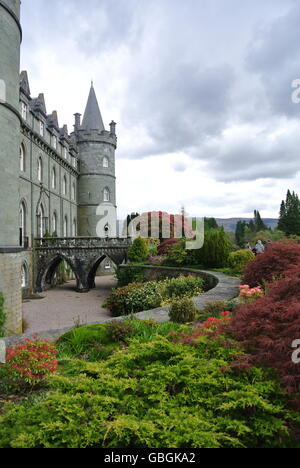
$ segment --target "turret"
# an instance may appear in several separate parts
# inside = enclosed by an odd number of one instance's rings
[[[78,120],[75,126],[76,129],[75,134],[78,147],[80,164],[80,174],[78,186],[79,202],[78,226],[79,236],[85,236],[94,237],[98,235],[97,226],[102,217],[97,214],[97,209],[99,205],[107,208],[113,215],[108,225],[104,225],[101,233],[101,237],[109,237],[115,235],[117,218],[116,213],[116,188],[115,165],[115,152],[117,145],[117,139],[115,129],[116,124],[113,122],[110,127],[110,132],[105,129],[97,99],[93,84],[92,84],[81,126]]]

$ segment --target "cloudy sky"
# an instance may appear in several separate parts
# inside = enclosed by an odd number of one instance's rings
[[[300,106],[291,101],[292,81],[300,78],[300,0],[51,0],[22,0],[22,20],[24,36],[22,47],[22,69],[28,70],[32,96],[44,91],[48,113],[57,109],[61,126],[66,122],[72,130],[74,112],[84,112],[91,80],[93,79],[106,128],[112,119],[118,122],[117,187],[119,218],[133,211],[161,210],[177,213],[183,205],[190,215],[225,217],[252,216],[253,209],[259,209],[264,217],[277,217],[280,203],[289,188],[300,193]]]

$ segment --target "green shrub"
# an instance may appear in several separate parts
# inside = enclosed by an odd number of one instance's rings
[[[183,298],[176,301],[171,305],[169,315],[171,321],[177,323],[187,323],[196,320],[197,310],[192,300],[187,298]]]
[[[144,238],[139,237],[134,240],[133,245],[129,248],[128,253],[128,257],[131,262],[142,262],[146,261],[149,256],[150,255],[149,250],[147,243]]]
[[[199,295],[203,292],[204,282],[203,280],[204,279],[190,275],[188,276],[180,276],[176,278],[169,279],[164,281],[164,291],[163,293],[166,299],[180,298],[189,297],[194,297]]]
[[[167,257],[166,261],[163,263],[178,266],[180,266],[184,264],[187,258],[187,252],[185,242],[184,240],[178,242],[171,245],[168,250]]]
[[[241,274],[244,272],[245,268],[249,261],[255,260],[255,256],[253,252],[249,250],[239,250],[235,252],[232,252],[229,254],[228,263],[231,268],[237,273]]]
[[[106,326],[110,340],[113,342],[120,343],[124,342],[133,335],[134,331],[134,326],[129,322],[112,322],[108,324]]]
[[[140,283],[144,281],[145,280],[145,276],[142,269],[140,268],[141,267],[128,265],[129,266],[123,267],[117,267],[115,271],[115,274],[118,281],[118,287],[121,287],[129,285],[128,284],[137,282]]]
[[[132,342],[127,349],[114,354],[106,361],[95,363],[69,360],[61,365],[60,375],[53,376],[49,382],[50,391],[32,401],[8,405],[0,415],[0,448],[149,448],[153,449],[168,448],[284,448],[296,448],[300,445],[291,434],[291,428],[299,432],[299,417],[287,409],[286,398],[275,381],[266,376],[265,371],[252,367],[245,370],[229,369],[234,355],[242,353],[233,343],[226,346],[205,337],[200,338],[196,346],[177,344],[164,337],[158,337],[149,343]]]
[[[0,337],[6,336],[5,335],[5,326],[6,318],[7,318],[4,306],[4,296],[0,291]]]
[[[228,236],[223,229],[212,229],[208,230],[205,234],[204,244],[202,248],[194,251],[190,254],[193,258],[189,261],[193,261],[196,264],[202,264],[206,268],[221,268],[227,265],[229,255],[231,247],[231,244]]]
[[[100,360],[107,359],[112,353],[120,348],[120,345],[116,343],[112,343],[108,330],[104,324],[86,326],[74,329],[62,336],[57,342],[57,347],[61,356],[68,357],[75,357],[87,360]]]
[[[227,307],[227,303],[224,301],[211,301],[206,303],[204,307],[199,313],[199,317],[204,320],[210,317],[217,317],[221,314],[220,313],[228,310]]]

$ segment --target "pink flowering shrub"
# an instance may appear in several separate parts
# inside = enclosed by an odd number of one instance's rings
[[[262,288],[260,287],[256,287],[252,288],[251,289],[249,285],[244,285],[240,286],[240,294],[239,296],[242,304],[246,304],[254,302],[259,298],[263,297],[264,296],[264,292]]]
[[[5,374],[8,380],[12,381],[21,387],[35,386],[45,379],[49,375],[58,369],[58,362],[56,358],[58,353],[54,345],[49,343],[46,341],[41,341],[36,334],[33,341],[28,339],[23,342],[11,347],[7,350],[7,361],[5,365]]]

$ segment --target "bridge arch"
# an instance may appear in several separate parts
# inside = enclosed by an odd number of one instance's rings
[[[76,289],[80,289],[80,286],[82,283],[80,275],[81,276],[76,267],[73,263],[69,258],[62,254],[57,254],[51,258],[48,258],[44,264],[39,270],[36,283],[36,287],[38,292],[43,292],[47,284],[53,285],[54,276],[56,272],[59,265],[64,262],[70,267],[75,276],[77,283]]]
[[[94,289],[95,287],[95,279],[98,269],[102,262],[106,259],[108,259],[115,263],[115,260],[110,256],[106,254],[102,254],[100,257],[95,260],[94,260],[89,269],[88,275],[87,278],[88,287],[91,289]]]

